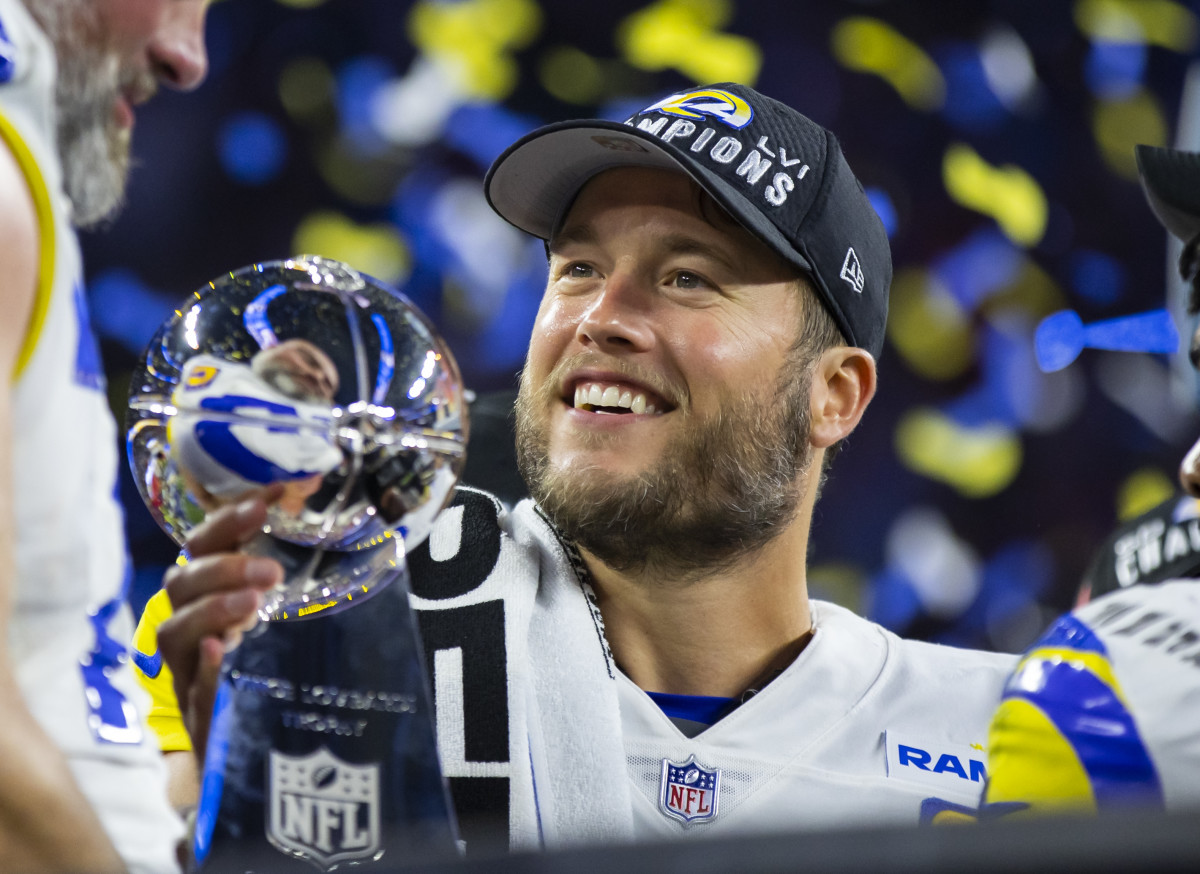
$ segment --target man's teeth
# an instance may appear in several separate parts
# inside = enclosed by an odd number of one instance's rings
[[[635,394],[630,390],[611,385],[605,386],[598,384],[582,384],[575,387],[574,408],[595,412],[598,407],[626,409],[635,414],[655,413],[655,406],[648,403],[644,394]]]

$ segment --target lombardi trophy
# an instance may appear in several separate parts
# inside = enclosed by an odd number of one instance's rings
[[[456,826],[435,744],[432,703],[408,592],[405,554],[427,537],[437,514],[450,499],[464,462],[469,423],[462,381],[450,352],[420,312],[397,292],[335,260],[303,256],[253,265],[224,275],[195,292],[158,331],[131,386],[127,446],[134,477],[153,517],[180,544],[206,514],[271,483],[283,483],[283,495],[269,510],[268,524],[245,551],[278,559],[285,568],[285,581],[267,594],[258,624],[225,659],[206,755],[193,849],[202,871],[332,870],[347,865],[392,867],[455,852]]]

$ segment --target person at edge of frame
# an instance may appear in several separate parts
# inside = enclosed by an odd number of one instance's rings
[[[126,561],[120,508],[114,495],[117,472],[116,438],[96,341],[89,323],[76,228],[97,227],[116,213],[123,199],[136,109],[163,87],[185,91],[197,87],[208,73],[204,29],[209,0],[0,0],[0,258],[4,307],[0,340],[0,420],[4,422],[0,471],[0,722],[0,871],[178,871],[177,844],[185,829],[166,799],[166,775],[154,735],[145,728],[142,696],[126,658],[134,623],[124,593]]]
[[[1200,495],[1200,440],[1182,459],[1178,476],[1187,497],[1174,500],[1127,526],[1104,546],[1081,591],[1079,606],[1056,622],[1026,653],[1008,682],[989,731],[989,776],[980,817],[1029,817],[1047,814],[1106,814],[1136,809],[1173,811],[1200,806],[1200,593],[1184,526],[1196,516],[1196,500]],[[1154,214],[1167,231],[1185,243],[1178,269],[1190,289],[1188,311],[1200,314],[1200,259],[1200,153],[1137,145],[1136,156],[1141,183]],[[1148,534],[1161,540],[1168,560],[1158,566],[1138,570],[1134,539],[1146,525]],[[1190,335],[1189,359],[1200,367],[1200,332]],[[1095,570],[1115,555],[1111,578]],[[1133,549],[1133,565],[1121,557]]]

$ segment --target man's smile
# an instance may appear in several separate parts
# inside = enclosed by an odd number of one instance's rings
[[[595,367],[581,367],[568,364],[562,370],[567,371],[558,382],[560,401],[569,408],[580,413],[602,414],[632,417],[660,416],[676,409],[678,405],[663,394],[665,387],[652,388],[650,384],[661,385],[661,381],[650,374],[644,374],[642,378],[626,372],[627,368]]]
[[[590,412],[613,414],[656,414],[660,406],[654,402],[654,397],[639,389],[629,387],[619,384],[600,382],[578,382],[574,388],[573,405],[575,409]]]

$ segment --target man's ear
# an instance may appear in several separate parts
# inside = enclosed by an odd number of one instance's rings
[[[827,448],[847,436],[857,425],[874,394],[876,386],[876,366],[873,356],[865,350],[857,347],[839,346],[825,350],[819,358],[813,372],[810,398],[811,422],[810,441],[815,448]]]

